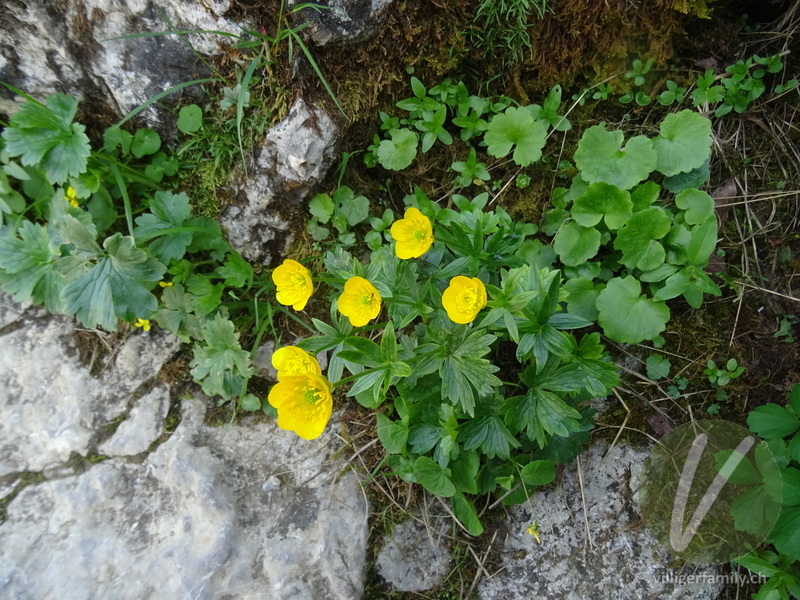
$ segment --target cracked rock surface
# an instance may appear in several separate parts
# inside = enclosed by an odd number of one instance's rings
[[[46,316],[37,309],[26,309],[0,296],[0,336],[0,417],[3,475],[0,479],[0,500],[6,497],[5,521],[0,522],[0,597],[25,599],[144,598],[188,598],[353,599],[363,595],[367,536],[367,505],[354,473],[344,468],[344,458],[330,458],[339,448],[334,422],[319,439],[308,442],[263,420],[212,428],[204,423],[207,400],[201,398],[182,400],[179,425],[172,435],[164,432],[165,418],[173,399],[167,386],[153,380],[179,343],[154,331],[129,335],[99,378],[93,378],[78,360],[71,334],[75,324],[67,318]],[[111,436],[106,431],[109,420],[124,418]],[[110,458],[82,459],[98,450]],[[15,313],[19,321],[6,323]]]
[[[668,568],[675,559],[652,536],[642,522],[634,498],[639,472],[648,452],[617,444],[609,453],[606,443],[595,443],[580,457],[584,491],[582,495],[576,464],[569,465],[559,486],[547,488],[535,494],[528,503],[513,507],[505,522],[509,532],[501,550],[502,571],[478,585],[480,600],[527,600],[531,598],[587,599],[656,598],[660,600],[700,600],[717,598],[722,587],[715,566],[690,565],[686,573]],[[541,529],[541,545],[525,530],[536,520]],[[695,579],[682,585],[676,583],[677,577],[692,573]]]

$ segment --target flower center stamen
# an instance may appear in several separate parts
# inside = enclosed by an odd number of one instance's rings
[[[309,388],[304,391],[303,399],[307,404],[313,405],[320,401],[320,395],[319,391],[313,388]]]
[[[478,304],[478,294],[476,289],[472,288],[465,288],[460,291],[457,296],[456,301],[459,310],[463,312],[470,312],[474,311]]]

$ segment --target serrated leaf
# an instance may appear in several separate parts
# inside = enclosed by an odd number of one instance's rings
[[[146,213],[136,218],[136,226],[135,235],[138,240],[152,240],[147,248],[155,258],[166,264],[183,257],[192,240],[192,232],[172,232],[161,235],[159,230],[164,230],[182,227],[191,216],[190,200],[185,193],[174,194],[167,191],[158,191],[150,203],[150,213]]]
[[[197,339],[202,336],[200,322],[194,312],[195,297],[187,292],[181,284],[177,284],[164,289],[161,296],[161,307],[153,318],[160,326],[188,342],[191,337]]]
[[[414,462],[414,477],[426,490],[435,495],[443,497],[452,497],[456,492],[455,487],[441,467],[431,459],[422,455]]]
[[[254,274],[252,266],[246,261],[241,256],[238,252],[231,252],[228,256],[224,264],[217,268],[216,272],[219,276],[224,278],[224,283],[226,286],[240,288],[244,287],[253,280]]]
[[[328,223],[334,211],[334,204],[332,198],[327,194],[318,194],[309,202],[309,210],[312,216],[316,217],[319,222],[324,224]],[[326,231],[325,229],[327,238],[327,228]]]
[[[770,541],[775,545],[776,549],[790,561],[794,562],[800,559],[800,507],[792,507],[782,511],[769,537]]]
[[[13,295],[21,302],[30,301],[36,304],[44,303],[47,309],[52,312],[59,312],[61,308],[60,293],[64,283],[56,268],[57,251],[51,244],[47,230],[42,226],[24,220],[18,232],[19,238],[8,229],[0,238],[0,275],[5,291]]]
[[[666,236],[670,230],[670,219],[664,210],[658,207],[651,207],[633,215],[618,233],[614,243],[614,248],[622,252],[621,263],[631,268],[635,267],[645,271],[650,271],[661,265],[666,257],[666,252],[662,244],[657,241]]]
[[[515,147],[513,159],[518,166],[527,166],[541,158],[541,150],[545,144],[548,126],[545,121],[535,120],[529,111],[524,108],[508,107],[504,113],[496,115],[489,123],[484,139],[487,144],[487,151],[489,155],[496,157],[504,157]]]
[[[241,384],[242,379],[251,375],[254,371],[250,361],[250,354],[241,348],[233,323],[218,313],[214,319],[206,322],[203,332],[203,343],[195,346],[193,359],[190,364],[194,380],[199,381],[204,392],[210,396],[219,395],[227,398],[238,394],[239,390],[236,386]]]
[[[376,415],[377,421],[377,433],[380,440],[386,450],[391,454],[399,454],[405,450],[406,443],[408,436],[408,429],[402,424],[393,422],[383,414],[379,413]]]
[[[575,200],[571,213],[576,222],[585,227],[592,227],[596,225],[603,219],[610,230],[616,230],[622,227],[632,214],[633,204],[630,193],[607,183],[600,182],[591,184],[581,196]]]
[[[93,266],[79,277],[66,285],[63,292],[65,313],[73,315],[87,327],[100,326],[110,331],[116,330],[117,317],[130,322],[137,318],[147,319],[157,308],[157,299],[148,289],[162,278],[167,268],[162,264],[134,245],[133,240],[118,233],[106,239],[103,245],[106,252]]]
[[[784,407],[776,404],[767,404],[756,408],[750,412],[747,418],[747,423],[750,429],[762,438],[767,440],[783,438],[794,433],[800,429],[800,420]]]
[[[674,113],[670,113],[661,124],[660,133],[653,141],[653,145],[658,157],[656,169],[668,176],[672,176],[681,173],[687,173],[702,166],[709,157],[711,149],[711,123],[709,119],[692,110],[687,109]]]
[[[601,241],[601,233],[593,227],[581,227],[578,223],[570,222],[561,227],[553,242],[553,247],[563,264],[567,266],[576,266],[581,265],[596,255],[599,249]]]
[[[376,154],[379,162],[385,169],[392,170],[401,170],[407,168],[412,162],[416,156],[419,137],[416,133],[408,129],[399,129],[390,131],[391,140],[383,140],[378,147]]]
[[[460,427],[459,438],[462,442],[464,449],[469,450],[479,449],[490,458],[498,457],[502,459],[509,459],[511,448],[517,448],[520,444],[497,416],[493,415],[474,418]]]
[[[685,211],[685,222],[690,225],[698,225],[704,223],[714,217],[714,201],[710,195],[704,192],[694,188],[687,188],[676,195],[675,200],[676,205],[681,209]]]
[[[664,303],[651,300],[641,295],[641,287],[639,282],[633,275],[623,278],[615,278],[609,281],[606,288],[599,294],[596,303],[599,312],[598,321],[607,336],[614,341],[635,344],[647,339],[653,339],[664,330],[670,316],[669,310]]]
[[[656,166],[657,156],[651,141],[646,136],[638,136],[630,139],[624,149],[622,146],[624,138],[622,131],[607,131],[604,123],[589,128],[584,133],[575,152],[574,159],[583,179],[590,183],[604,182],[625,190],[629,189],[649,176]]]

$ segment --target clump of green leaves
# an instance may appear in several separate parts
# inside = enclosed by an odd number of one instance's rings
[[[660,134],[651,139],[640,134],[625,141],[622,131],[608,131],[604,123],[587,129],[578,143],[574,162],[579,171],[569,189],[559,188],[554,191],[552,209],[544,215],[543,231],[554,236],[553,249],[565,268],[567,300],[570,311],[600,324],[609,338],[620,342],[635,343],[654,338],[663,331],[671,315],[665,301],[682,295],[692,307],[699,307],[704,293],[719,295],[720,290],[704,271],[716,243],[716,223],[713,200],[708,194],[690,185],[702,185],[692,176],[696,170],[702,173],[710,155],[710,122],[699,114],[685,110],[667,115],[660,125]],[[659,174],[665,176],[664,185],[672,193],[666,194],[660,185],[648,179]]]
[[[797,565],[800,559],[800,468],[800,389],[800,384],[795,384],[789,395],[789,402],[785,405],[770,403],[750,411],[747,422],[752,431],[767,441],[779,469],[779,476],[776,483],[768,486],[770,480],[765,479],[766,493],[770,493],[780,508],[780,514],[768,538],[775,550],[756,551],[735,560],[739,564],[768,579],[753,597],[759,600],[774,598],[800,597],[800,570]],[[753,501],[758,502],[760,498],[742,498],[739,513],[743,529],[748,525],[748,508]],[[737,529],[741,523],[737,520]]]
[[[552,9],[548,0],[481,0],[475,15],[474,24],[470,36],[473,43],[485,57],[500,58],[507,68],[523,60],[526,51],[531,48],[531,39],[528,31],[534,14],[540,19]]]
[[[155,131],[141,128],[132,133],[114,125],[105,131],[102,148],[92,149],[81,124],[71,122],[77,110],[77,100],[58,94],[43,104],[29,98],[3,131],[0,153],[4,176],[0,190],[0,208],[6,222],[0,230],[0,285],[19,300],[44,305],[50,311],[74,316],[84,327],[116,330],[120,320],[148,328],[151,319],[188,342],[196,342],[191,372],[206,392],[227,401],[238,397],[243,408],[259,409],[245,390],[253,372],[249,354],[241,348],[235,326],[249,323],[262,333],[268,322],[252,318],[253,302],[242,302],[251,290],[268,289],[270,282],[257,282],[252,267],[226,242],[216,221],[193,215],[189,196],[162,188],[162,184],[179,168],[176,158],[161,150],[161,139]],[[193,111],[183,112],[182,127],[192,129]],[[227,298],[236,300],[226,306]]]
[[[390,245],[375,246],[366,265],[338,245],[326,254],[324,261],[333,287],[331,324],[313,320],[319,334],[298,344],[309,352],[333,351],[327,376],[331,381],[354,382],[347,394],[366,407],[377,409],[389,400],[386,411],[377,415],[378,436],[389,454],[387,463],[403,480],[418,483],[432,493],[451,499],[453,513],[474,536],[484,531],[473,500],[475,495],[497,494],[505,505],[524,502],[537,487],[553,481],[556,464],[571,461],[581,450],[593,425],[589,397],[607,394],[619,380],[596,332],[575,336],[572,332],[592,323],[564,311],[561,272],[529,264],[525,257],[536,225],[514,222],[502,208],[487,210],[488,192],[472,198],[453,194],[453,208],[442,208],[418,189],[403,202],[420,210],[432,222],[435,242],[430,250],[417,260],[400,260]],[[386,307],[386,321],[357,331],[333,309],[344,282],[353,276],[366,277],[379,292]],[[455,275],[481,278],[489,297],[486,309],[469,326],[452,322],[443,308],[442,293]],[[374,330],[383,330],[380,336],[369,333]]]

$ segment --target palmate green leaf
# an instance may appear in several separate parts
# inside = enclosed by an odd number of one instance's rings
[[[418,134],[408,129],[404,128],[390,131],[391,140],[382,140],[376,152],[379,163],[386,169],[391,170],[401,170],[407,168],[415,158],[417,153],[417,146],[419,138]]]
[[[537,388],[532,388],[523,396],[509,398],[504,406],[505,412],[505,423],[514,431],[525,431],[528,438],[536,441],[540,448],[544,448],[548,443],[547,435],[567,437],[572,433],[580,430],[579,420],[581,416],[577,410],[571,407],[558,395],[552,392]]]
[[[86,170],[87,160],[91,152],[89,140],[85,133],[85,126],[74,122],[68,129],[59,130],[6,128],[3,133],[3,137],[6,141],[6,149],[11,157],[20,156],[20,162],[25,166],[40,166],[48,181],[53,184],[62,184],[70,177],[77,177]]]
[[[462,425],[459,432],[459,437],[465,450],[475,450],[479,449],[490,458],[498,457],[502,459],[509,459],[511,448],[516,448],[521,445],[496,415],[486,415],[481,417],[477,417]]]
[[[666,257],[666,252],[662,244],[657,241],[667,235],[670,230],[671,220],[664,210],[658,207],[651,207],[633,215],[618,233],[614,243],[614,248],[622,252],[621,263],[630,268],[638,268],[644,271],[651,271],[663,263]]]
[[[664,178],[664,187],[674,195],[688,188],[700,188],[710,179],[710,159],[707,159],[702,165],[686,173],[681,173],[668,177]]]
[[[563,264],[567,266],[577,266],[583,264],[596,255],[600,247],[601,235],[599,231],[592,227],[583,227],[577,223],[571,222],[561,227],[553,242],[553,247]]]
[[[675,200],[676,206],[685,211],[685,222],[690,225],[698,225],[704,223],[714,217],[714,201],[710,195],[700,190],[693,188],[687,188],[676,195]]]
[[[218,267],[215,271],[219,276],[224,278],[224,285],[231,287],[242,288],[252,282],[254,276],[254,272],[252,267],[238,252],[232,251],[228,256],[224,264]]]
[[[152,240],[147,248],[151,255],[166,264],[182,258],[192,241],[192,232],[172,232],[161,235],[160,230],[183,227],[186,221],[191,218],[191,209],[189,197],[184,193],[174,194],[168,191],[158,191],[150,203],[150,212],[135,218],[137,226],[134,233],[137,240]]]
[[[73,315],[87,327],[100,326],[110,331],[115,329],[118,318],[131,322],[136,318],[148,318],[157,308],[157,300],[149,289],[164,276],[166,269],[162,264],[134,245],[132,238],[117,233],[104,241],[105,255],[98,258],[94,265],[76,279],[68,283],[64,289],[64,312]]]
[[[641,287],[639,282],[633,275],[625,278],[615,278],[609,281],[606,288],[599,295],[595,304],[599,312],[598,321],[607,336],[614,341],[635,344],[647,339],[653,339],[664,330],[670,316],[670,311],[663,302],[653,301],[641,295]]]
[[[332,198],[327,194],[318,194],[309,202],[309,210],[312,216],[316,218],[322,224],[328,223],[335,209]]]
[[[63,279],[56,270],[57,244],[52,244],[47,229],[40,225],[24,220],[18,232],[19,238],[9,228],[0,237],[0,282],[5,290],[22,302],[31,301],[36,304],[44,303],[47,309],[52,312],[59,312],[61,308],[60,292],[64,284]]]
[[[379,413],[376,415],[377,421],[377,434],[382,444],[388,453],[393,454],[399,454],[405,449],[408,436],[408,429],[404,424],[394,422],[383,414]]]
[[[633,203],[629,192],[603,182],[592,183],[581,196],[575,200],[571,213],[576,222],[585,227],[592,227],[596,225],[603,219],[610,230],[616,230],[622,227],[632,214]]]
[[[490,345],[497,338],[479,329],[470,333],[459,342],[455,336],[448,340],[453,345],[446,346],[445,355],[431,363],[431,369],[437,369],[442,380],[442,393],[453,405],[459,405],[470,417],[474,416],[475,396],[482,396],[490,394],[493,387],[498,387],[503,383],[493,374],[500,369],[484,357],[490,350]],[[463,330],[455,335],[463,334]]]
[[[192,377],[200,383],[205,394],[212,395],[221,395],[227,398],[240,393],[236,385],[241,383],[244,377],[248,377],[254,372],[249,353],[242,349],[233,323],[218,313],[214,319],[206,322],[203,332],[203,344],[199,343],[195,346],[193,359],[190,364]]]
[[[711,123],[709,119],[694,111],[687,109],[674,113],[670,113],[661,124],[660,133],[653,141],[653,145],[658,157],[656,169],[668,176],[673,176],[680,173],[687,173],[702,166],[710,156],[711,148]]]
[[[363,195],[355,196],[353,190],[346,186],[342,186],[336,192],[333,197],[333,201],[337,204],[339,213],[345,218],[348,225],[354,226],[366,220],[369,216],[369,200]]]
[[[489,155],[500,158],[506,156],[514,146],[513,161],[520,166],[527,166],[541,158],[541,150],[545,144],[548,126],[547,122],[534,119],[529,110],[522,108],[508,107],[505,112],[495,116],[489,123],[484,139],[488,146],[487,151]]]
[[[581,171],[582,178],[590,183],[604,182],[624,190],[628,190],[649,176],[656,166],[657,156],[650,139],[644,136],[638,136],[630,139],[624,149],[622,146],[624,138],[622,131],[607,131],[604,123],[591,127],[584,132],[574,156],[575,164]]]
[[[202,337],[201,324],[194,312],[195,297],[187,292],[181,284],[177,284],[164,289],[161,296],[161,302],[163,307],[152,317],[160,326],[181,338],[185,342],[189,342],[192,338],[197,339]]]
[[[800,507],[792,507],[783,509],[769,537],[769,538],[779,552],[787,557],[789,561],[795,561],[800,560]]]
[[[767,440],[783,438],[794,433],[800,429],[800,420],[793,414],[784,407],[776,404],[766,404],[755,409],[749,413],[747,420],[748,425],[751,430],[762,438]]]

